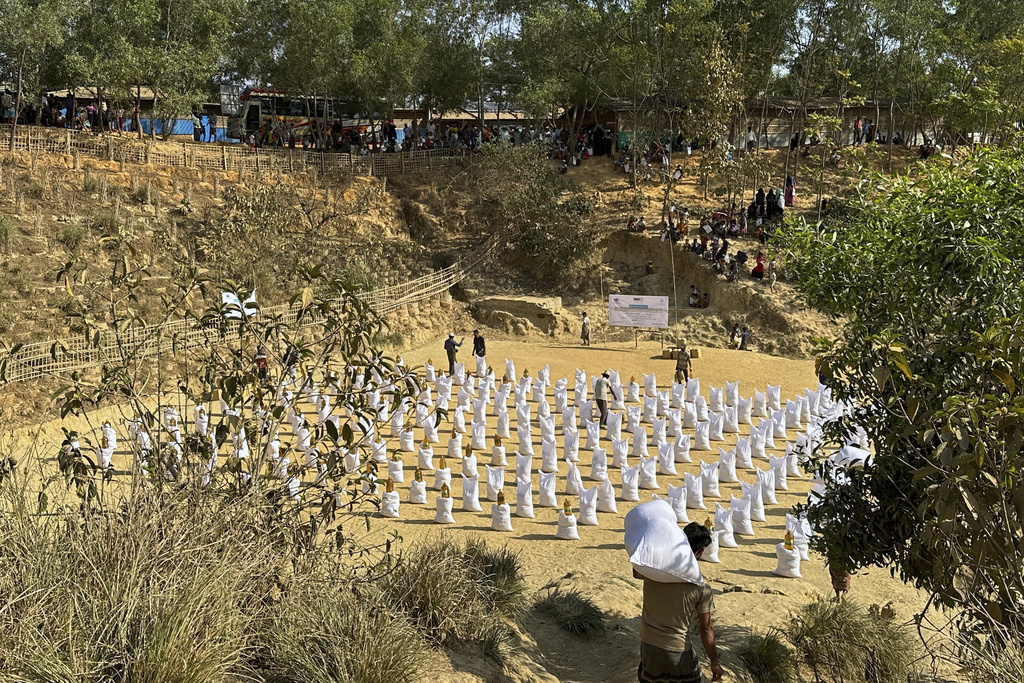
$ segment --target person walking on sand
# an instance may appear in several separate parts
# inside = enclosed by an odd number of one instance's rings
[[[448,338],[444,344],[444,348],[446,352],[449,363],[449,376],[454,375],[454,371],[456,360],[457,348],[461,346],[464,341],[456,342],[454,333],[449,333]]]
[[[691,357],[685,342],[680,342],[677,351],[677,357],[675,369],[675,382],[678,384],[688,381],[692,366],[692,362]]]
[[[640,627],[640,660],[637,672],[638,683],[700,683],[704,682],[698,658],[691,646],[692,637],[697,631],[709,660],[713,681],[721,680],[725,672],[719,661],[712,618],[714,607],[713,590],[702,577],[700,584],[682,582],[676,583],[664,583],[645,578],[634,569],[633,577],[643,580],[643,605]],[[712,542],[711,533],[701,524],[693,522],[683,529],[695,557],[699,559],[704,551]]]
[[[585,311],[583,314],[583,319],[581,329],[581,341],[584,346],[590,346],[591,338],[590,320]]]
[[[749,350],[748,345],[751,334],[748,328],[744,327],[741,334],[740,341],[739,350]]]

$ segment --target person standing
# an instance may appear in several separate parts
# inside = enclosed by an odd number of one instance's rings
[[[215,112],[211,112],[208,117],[209,130],[208,139],[207,137],[208,142],[216,142],[217,138],[218,116]]]
[[[746,327],[744,327],[741,334],[740,339],[740,343],[739,350],[748,350],[748,345],[751,335],[750,330]]]
[[[473,342],[473,356],[484,358],[486,353],[485,339],[478,329],[474,329],[473,333],[474,337]]]
[[[201,142],[203,128],[202,127],[202,122],[197,112],[193,112],[192,116],[193,136],[194,142]]]
[[[608,396],[610,392],[613,398],[617,399],[614,389],[611,385],[609,372],[605,371],[596,381],[594,385],[594,393],[595,399],[600,415],[600,425],[607,425],[608,409]]]
[[[784,193],[784,202],[786,207],[793,207],[795,204],[795,180],[791,175],[787,175]]]
[[[478,329],[473,329],[473,356],[479,359],[484,359],[486,355],[486,350],[485,339]],[[479,376],[484,376],[485,373],[480,370],[486,367],[485,362],[478,360],[477,367]]]
[[[862,139],[862,122],[860,117],[858,116],[853,123],[853,138],[855,146],[860,144]]]
[[[777,267],[775,259],[773,258],[769,261],[768,268],[768,286],[771,294],[775,294],[775,287],[777,279]]]
[[[454,375],[454,370],[456,362],[456,356],[458,347],[461,347],[464,340],[456,343],[454,333],[449,333],[448,338],[444,344],[444,348],[446,352],[449,363],[449,376]]]
[[[640,660],[637,673],[638,683],[702,683],[703,679],[698,658],[691,646],[693,632],[699,632],[701,642],[710,661],[712,681],[720,680],[724,674],[718,655],[712,618],[714,610],[713,590],[702,576],[700,584],[688,583],[662,583],[645,578],[634,570],[634,577],[643,580],[643,606],[640,628]],[[683,529],[695,557],[699,559],[712,540],[710,531],[695,521]]]
[[[752,131],[752,127],[748,126],[748,130],[746,138],[746,147],[747,151],[754,151],[757,145],[757,135]]]
[[[591,338],[590,320],[585,311],[583,314],[583,319],[581,329],[581,338],[583,346],[590,346]]]
[[[730,348],[737,343],[737,340],[742,337],[742,333],[740,325],[737,322],[734,326],[730,334],[729,339],[729,344]]]
[[[687,347],[685,342],[680,342],[677,352],[677,356],[675,370],[675,382],[678,384],[688,381],[692,366],[692,361]]]

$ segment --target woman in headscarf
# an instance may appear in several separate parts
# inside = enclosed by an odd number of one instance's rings
[[[795,180],[791,175],[787,175],[784,198],[785,200],[785,206],[792,207],[795,205]]]

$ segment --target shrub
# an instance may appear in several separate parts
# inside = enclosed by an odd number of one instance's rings
[[[69,251],[74,252],[78,250],[84,241],[86,234],[85,230],[81,226],[73,224],[68,224],[62,228],[57,237],[57,241]]]
[[[89,229],[95,232],[103,234],[113,234],[117,228],[118,222],[112,211],[103,211],[93,215],[89,219]]]
[[[893,621],[894,614],[889,609],[865,611],[853,602],[847,601],[835,603],[819,600],[803,606],[791,619],[785,633],[794,646],[803,664],[810,668],[820,680],[866,681],[870,683],[882,683],[908,679],[917,649],[913,636]]]
[[[506,550],[490,551],[484,542],[471,542],[463,547],[445,536],[438,541],[422,545],[401,561],[395,570],[383,583],[385,601],[398,607],[431,640],[441,645],[459,641],[477,643],[491,656],[500,662],[507,653],[510,630],[504,619],[517,614],[518,593],[524,589],[511,585],[522,580],[518,570],[518,556]]]
[[[781,633],[773,629],[764,635],[755,635],[749,639],[746,648],[740,656],[741,660],[756,683],[790,683],[796,679],[796,666],[794,654],[784,641]]]
[[[4,215],[0,215],[0,252],[7,253],[11,250],[15,243],[17,231],[13,223],[10,218]]]
[[[289,597],[268,629],[265,656],[268,670],[282,682],[307,683],[335,683],[339,682],[378,683],[418,679],[429,667],[431,656],[423,636],[402,614],[390,607],[371,591],[357,596],[345,587],[339,589],[326,582],[302,587]]]
[[[975,642],[966,643],[959,659],[964,663],[963,671],[971,683],[1018,683],[1024,680],[1024,643],[1021,642],[1019,634],[1011,634],[1009,638],[1005,632],[996,632],[983,643]]]
[[[235,680],[251,643],[251,627],[267,597],[276,561],[273,547],[248,501],[224,505],[211,497],[182,495],[161,501],[152,493],[140,492],[114,514],[56,520],[16,511],[0,518],[0,606],[0,667],[18,681],[160,681],[164,683],[223,682]]]
[[[519,551],[514,551],[505,546],[495,549],[489,548],[485,541],[478,539],[471,539],[466,542],[465,554],[471,565],[481,572],[485,587],[485,595],[494,610],[511,618],[516,619],[524,613],[527,605],[526,588],[522,573],[521,557]]]
[[[539,613],[550,618],[567,631],[583,638],[589,638],[601,635],[605,632],[605,615],[590,598],[583,596],[577,589],[563,590],[557,587],[549,591],[548,595],[535,604],[534,609]]]

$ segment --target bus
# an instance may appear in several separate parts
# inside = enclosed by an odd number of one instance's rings
[[[355,106],[334,98],[319,96],[292,95],[279,90],[248,88],[240,94],[238,115],[228,116],[227,127],[229,137],[245,141],[251,134],[255,134],[266,125],[285,133],[292,132],[298,140],[309,135],[312,124],[325,122],[329,128],[338,123],[346,130],[356,128],[362,133],[368,128],[357,118],[346,117],[342,112],[356,110]]]

